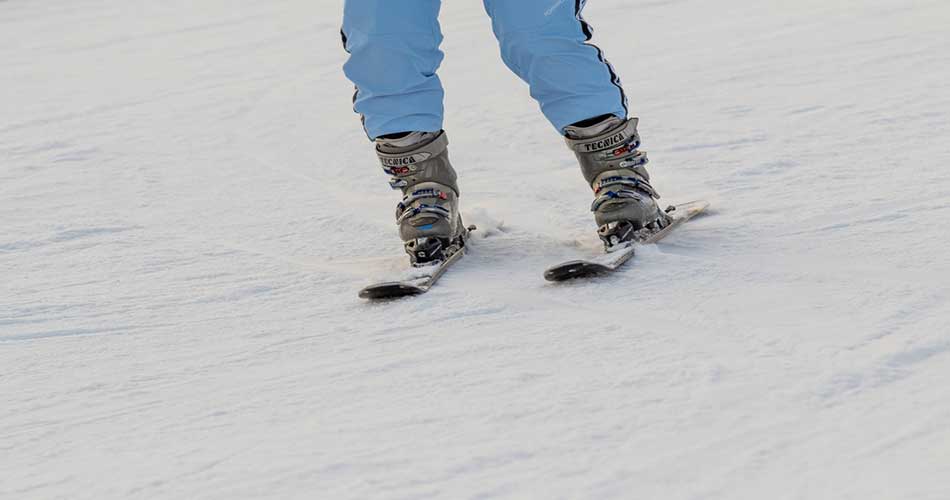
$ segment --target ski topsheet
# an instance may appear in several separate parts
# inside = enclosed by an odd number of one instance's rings
[[[656,243],[668,235],[679,226],[705,210],[710,204],[705,201],[695,201],[669,207],[666,212],[673,218],[669,225],[658,231],[650,233],[635,241],[627,243],[602,254],[588,259],[566,261],[548,269],[543,273],[546,280],[555,282],[612,272],[618,269],[635,254],[636,247],[640,245]]]
[[[423,294],[427,292],[450,266],[456,262],[464,255],[465,250],[463,246],[443,261],[431,265],[411,269],[407,275],[396,281],[382,282],[365,287],[359,293],[359,297],[366,299],[384,299]]]
[[[442,261],[429,265],[411,268],[396,279],[367,286],[359,292],[359,297],[370,300],[395,298],[422,294],[427,292],[439,279],[445,271],[462,257],[466,250],[465,245],[469,232],[475,229],[473,225],[465,230],[459,242],[453,244],[446,249],[446,258]]]

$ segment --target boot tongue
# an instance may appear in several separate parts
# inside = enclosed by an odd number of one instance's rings
[[[390,138],[380,137],[375,140],[376,144],[387,148],[397,148],[395,149],[407,148],[426,141],[436,134],[432,132],[419,132],[417,131],[398,138]]]
[[[571,139],[584,139],[598,136],[612,129],[620,126],[625,121],[612,115],[599,122],[585,127],[581,127],[572,125],[565,128],[565,136]]]

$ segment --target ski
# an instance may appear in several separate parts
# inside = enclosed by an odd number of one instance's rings
[[[622,265],[633,257],[638,246],[655,243],[663,239],[679,226],[701,213],[709,206],[708,202],[700,200],[677,205],[672,205],[666,209],[666,213],[672,217],[671,223],[658,231],[649,232],[638,237],[633,241],[622,244],[601,255],[588,259],[567,261],[556,265],[546,270],[544,276],[546,280],[556,282],[604,274],[618,270]]]
[[[370,285],[360,290],[358,297],[369,300],[380,300],[419,295],[426,293],[450,267],[464,256],[466,249],[465,245],[469,232],[476,228],[470,225],[457,240],[444,249],[445,260],[423,266],[413,267],[397,280],[382,282]]]

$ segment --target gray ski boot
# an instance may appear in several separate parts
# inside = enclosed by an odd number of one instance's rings
[[[656,231],[670,223],[671,218],[659,208],[655,200],[660,196],[649,183],[650,178],[645,167],[648,161],[646,153],[639,150],[640,138],[637,132],[638,118],[622,119],[612,115],[601,121],[587,126],[570,126],[565,129],[566,142],[578,158],[584,177],[594,190],[595,198],[591,208],[598,226],[598,234],[607,250],[624,243],[635,240],[643,234]]]
[[[442,262],[464,246],[468,231],[463,225],[459,213],[457,177],[448,157],[447,148],[448,141],[445,132],[413,132],[397,139],[389,138],[376,138],[376,150],[384,171],[392,177],[390,185],[394,190],[401,190],[404,197],[397,206],[396,216],[400,236],[410,257],[412,265],[417,267]]]

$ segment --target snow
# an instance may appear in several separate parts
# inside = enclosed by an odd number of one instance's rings
[[[502,66],[480,2],[445,2],[442,13],[450,152],[460,172],[464,216],[480,226],[468,255],[426,296],[386,303],[361,302],[357,290],[405,263],[391,215],[395,200],[351,109],[352,87],[341,74],[340,1],[0,0],[0,444],[0,499],[193,498],[379,498],[950,499],[950,258],[950,180],[949,3],[938,1],[597,0],[586,8],[596,39],[626,83],[663,202],[710,199],[714,211],[639,254],[622,275],[552,286],[541,278],[544,267],[596,249],[586,187],[569,151],[540,115],[523,85]]]

